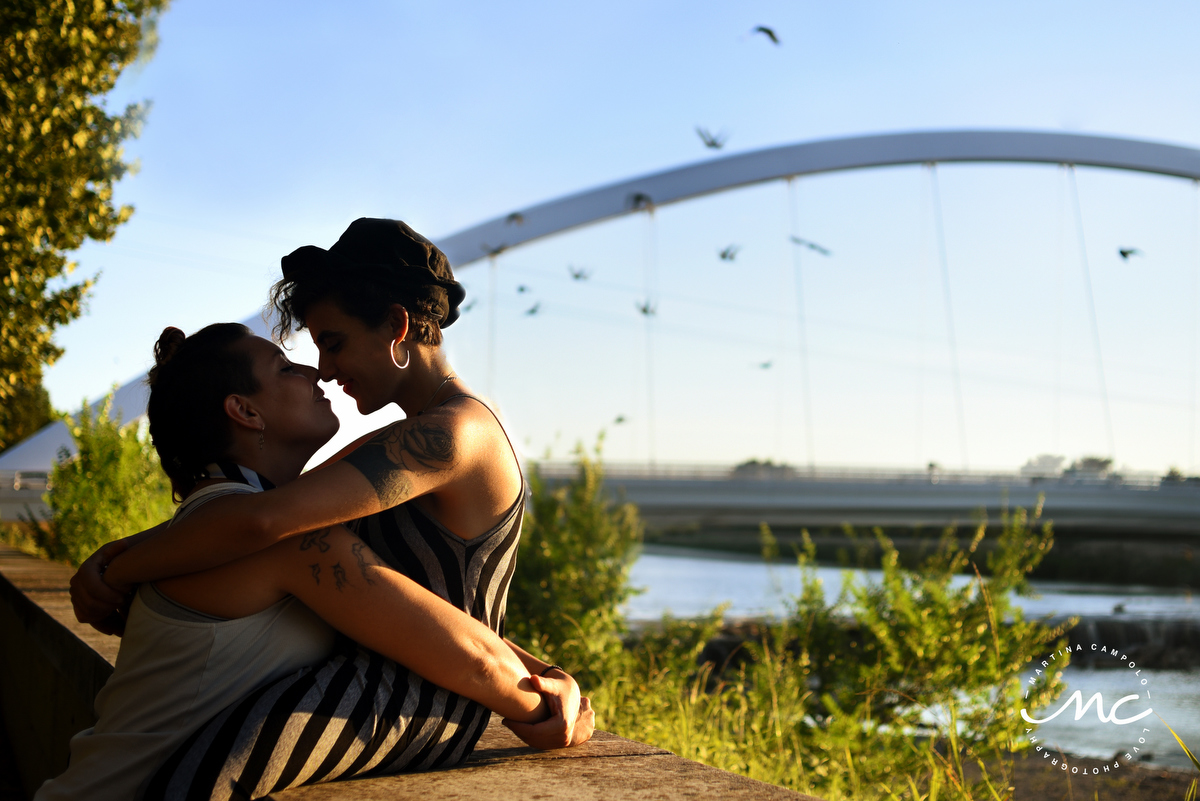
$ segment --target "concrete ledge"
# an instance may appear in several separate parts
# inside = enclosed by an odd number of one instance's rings
[[[69,755],[68,740],[74,733],[94,724],[93,699],[112,672],[119,641],[75,622],[67,592],[73,569],[40,560],[0,545],[0,708],[25,790],[30,796],[44,780],[60,773],[67,767]]]
[[[645,799],[712,798],[816,800],[807,796],[686,760],[665,750],[598,731],[590,742],[577,748],[543,752],[529,748],[494,719],[467,764],[453,769],[303,787],[268,796],[281,801],[330,801],[420,798],[459,799]],[[44,780],[60,773],[67,766],[69,737],[94,723],[93,699],[111,673],[120,641],[75,622],[68,593],[71,570],[0,545],[0,705],[25,789],[29,796]]]

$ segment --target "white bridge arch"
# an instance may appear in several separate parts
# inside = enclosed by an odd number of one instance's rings
[[[516,246],[599,221],[752,184],[826,172],[921,163],[986,162],[1069,164],[1144,172],[1200,181],[1200,149],[1139,140],[1078,134],[1004,130],[961,130],[899,133],[818,140],[729,155],[610,184],[530,206],[436,240],[453,265],[459,268]],[[73,442],[65,423],[56,420],[0,456],[0,491],[17,471],[48,471],[61,448],[73,452]],[[141,375],[119,388],[114,395],[114,413],[131,422],[145,413],[145,376]],[[263,319],[257,314],[243,321],[258,333],[267,333]]]
[[[567,230],[633,212],[753,184],[825,172],[922,163],[985,162],[1069,164],[1126,170],[1200,180],[1200,149],[1132,139],[1046,132],[990,130],[966,130],[901,133],[828,139],[781,146],[720,157],[619,182],[554,199],[479,224],[436,241],[454,267],[462,267],[495,253]]]

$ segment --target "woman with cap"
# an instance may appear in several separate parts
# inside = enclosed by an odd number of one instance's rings
[[[96,622],[107,613],[96,578],[122,593],[134,585],[211,568],[270,547],[281,540],[344,522],[389,565],[502,635],[507,591],[513,571],[526,490],[515,452],[493,411],[473,394],[452,370],[441,347],[441,330],[454,322],[464,295],[441,251],[401,221],[362,218],[354,222],[331,249],[304,246],[283,259],[283,277],[271,291],[280,336],[306,327],[319,349],[319,378],[338,382],[365,415],[396,402],[407,417],[360,440],[326,464],[275,490],[214,500],[166,531],[153,530],[97,552],[76,580],[76,612],[84,622]],[[166,763],[217,766],[210,776],[192,776],[195,783],[262,770],[260,762],[290,758],[272,750],[278,732],[299,730],[296,759],[319,765],[323,779],[452,765],[465,758],[488,723],[488,710],[478,703],[449,694],[419,677],[409,677],[405,687],[381,682],[378,656],[360,648],[315,671],[314,692],[285,694],[271,708],[249,710],[234,723],[217,721],[197,733],[188,752]],[[543,663],[509,643],[560,713],[550,724],[509,726],[527,741],[554,748],[590,737],[590,715],[580,715],[579,687],[561,668]],[[370,711],[379,727],[364,732],[358,724]]]

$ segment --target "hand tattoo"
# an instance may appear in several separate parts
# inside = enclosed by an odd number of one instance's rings
[[[449,431],[437,423],[428,423],[414,419],[397,423],[362,445],[342,460],[358,469],[372,484],[382,505],[389,509],[412,497],[412,482],[409,474],[415,472],[439,472],[454,466],[458,459],[454,439]]]
[[[310,566],[312,576],[318,586],[320,583],[320,577],[321,569],[320,565],[315,563]]]
[[[331,546],[325,541],[329,534],[329,528],[308,532],[302,535],[300,550],[307,550],[312,547],[316,546],[321,553],[327,552]]]
[[[346,576],[345,570],[341,567],[340,562],[334,564],[332,568],[336,589],[341,591],[348,582]]]
[[[369,576],[367,572],[368,564],[379,564],[376,562],[368,563],[364,553],[366,547],[364,543],[360,542],[352,544],[351,549],[356,558],[360,572],[362,576],[368,585],[374,585],[375,583]]]

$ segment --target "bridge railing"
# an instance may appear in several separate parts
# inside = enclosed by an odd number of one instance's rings
[[[1158,474],[1138,472],[1100,474],[1067,471],[1059,475],[1031,475],[1015,471],[959,470],[936,469],[929,470],[877,467],[809,467],[750,462],[737,465],[722,463],[649,463],[619,462],[603,462],[606,477],[611,480],[720,480],[882,483],[961,484],[989,484],[1009,486],[1035,486],[1039,484],[1060,483],[1120,486],[1138,489],[1156,489],[1167,483],[1200,491],[1200,481],[1190,479],[1176,482],[1165,482]],[[560,460],[536,461],[540,475],[552,479],[564,479],[573,476],[577,469],[575,462]]]

